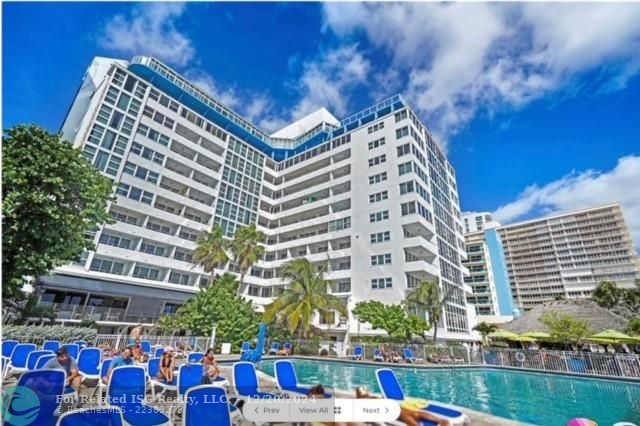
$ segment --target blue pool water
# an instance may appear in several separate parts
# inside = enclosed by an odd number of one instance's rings
[[[640,424],[640,383],[613,381],[548,374],[531,373],[479,368],[466,369],[458,368],[431,370],[395,367],[394,370],[407,395],[449,403],[514,420],[546,426],[565,426],[568,420],[577,417],[585,417],[597,421],[600,426],[610,426],[617,422],[626,421]],[[375,377],[375,366],[360,365],[353,363],[292,359],[300,382],[310,384],[322,384],[327,387],[349,390],[364,385],[373,392],[380,392]],[[274,376],[273,361],[264,361],[257,367],[269,375]]]

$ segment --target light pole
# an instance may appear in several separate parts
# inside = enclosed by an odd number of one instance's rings
[[[210,343],[211,341],[211,343],[209,347],[214,349],[214,354],[215,352],[215,344],[216,336],[217,326],[215,323],[212,328],[211,337]]]

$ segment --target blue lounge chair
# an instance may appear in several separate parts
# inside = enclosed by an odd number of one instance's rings
[[[231,426],[233,417],[240,414],[238,408],[229,403],[224,402],[228,400],[226,389],[211,385],[200,385],[191,388],[187,391],[184,403],[184,426],[197,426],[210,425]]]
[[[377,348],[374,351],[373,361],[384,361],[384,357],[382,353],[381,349]]]
[[[56,340],[51,340],[53,341],[48,341],[44,342],[43,346],[43,350],[48,350],[53,352],[53,353],[57,352],[60,347],[60,342]]]
[[[103,405],[104,399],[102,395],[102,390],[107,388],[109,386],[105,383],[104,379],[108,374],[112,359],[106,359],[101,362],[100,368],[100,372],[98,382],[93,391],[92,396],[93,398],[99,392],[98,399],[98,405]]]
[[[2,356],[10,358],[12,354],[13,350],[20,342],[16,340],[7,340],[2,342]]]
[[[151,344],[149,341],[143,340],[145,341],[141,341],[140,345],[143,352],[145,354],[151,355],[152,351]]]
[[[291,354],[292,350],[292,343],[288,342],[285,342],[283,346],[283,349],[287,351],[287,353]]]
[[[29,353],[36,351],[36,344],[17,344],[14,348],[12,352],[9,365],[7,374],[19,374],[29,371],[27,364]]]
[[[404,348],[404,356],[406,361],[412,363],[416,363],[417,361],[421,361],[424,359],[420,358],[416,358],[410,348]]]
[[[241,348],[241,355],[245,352],[251,350],[251,346],[250,342],[243,342]]]
[[[364,351],[362,346],[361,345],[357,345],[356,347],[355,345],[353,357],[356,360],[362,360]]]
[[[204,353],[198,352],[193,352],[188,355],[187,360],[188,363],[201,363],[204,357]]]
[[[56,426],[124,426],[124,421],[121,409],[116,407],[104,407],[100,408],[88,408],[71,411],[62,414]]]
[[[83,377],[83,380],[86,379],[96,380],[100,378],[100,372],[101,350],[97,348],[85,348],[80,351],[78,358],[78,369],[80,373]]]
[[[293,363],[289,360],[280,360],[275,362],[275,373],[279,388],[284,392],[307,396],[312,388],[311,386],[301,386],[298,382],[297,377]],[[332,394],[325,393],[325,397],[328,398],[332,397]]]
[[[155,349],[153,358],[161,358],[165,351],[163,347],[159,347]]]
[[[78,344],[74,343],[72,344],[65,344],[60,347],[62,348],[66,348],[70,357],[77,361],[79,354],[80,348]]]
[[[163,395],[165,391],[177,391],[177,380],[175,379],[170,383],[157,379],[160,372],[160,368],[161,358],[151,358],[148,362],[148,366],[147,371],[149,379],[149,384],[151,387],[152,399],[155,400],[157,396]],[[156,395],[155,386],[161,387],[160,394]]]
[[[268,354],[277,354],[279,350],[279,343],[277,342],[273,342],[270,349],[269,350]]]
[[[131,425],[142,426],[171,425],[170,419],[158,409],[149,405],[143,403],[146,393],[146,381],[144,368],[137,366],[121,366],[113,369],[107,391],[107,397],[110,405],[116,406],[122,409],[125,422]]]
[[[258,398],[273,398],[278,396],[277,394],[271,393],[260,392],[258,379],[254,364],[250,362],[242,361],[234,364],[233,368],[234,384],[236,389],[236,393],[241,397]]]
[[[38,370],[43,369],[46,364],[52,359],[56,357],[56,355],[54,354],[50,354],[48,355],[44,355],[38,358],[38,359],[34,368],[34,370]]]
[[[66,378],[65,372],[61,370],[49,369],[25,372],[20,378],[13,393],[4,397],[11,397],[11,401],[5,401],[4,426],[21,426],[28,424],[42,426],[53,426],[57,423],[55,414],[60,408],[60,401],[62,400]],[[21,392],[21,386],[30,389],[32,393]]]
[[[73,344],[77,344],[79,348],[80,349],[84,349],[82,348],[88,347],[88,343],[87,342],[83,340],[78,340],[80,341],[74,341]]]
[[[27,359],[27,368],[29,371],[37,369],[36,368],[36,366],[38,361],[40,357],[48,355],[52,355],[54,354],[50,351],[46,350],[47,351],[40,351],[36,350],[29,353]]]
[[[384,397],[398,401],[405,401],[405,396],[403,390],[392,369],[378,369],[376,372],[376,377],[380,388]],[[448,421],[452,424],[464,424],[466,417],[463,413],[440,403],[429,403],[424,409],[425,411]]]

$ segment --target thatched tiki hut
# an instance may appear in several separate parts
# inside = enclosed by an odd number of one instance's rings
[[[521,317],[503,326],[504,329],[517,334],[522,334],[536,331],[551,332],[543,323],[542,318],[545,313],[556,313],[560,315],[568,315],[578,320],[582,320],[587,321],[592,332],[595,333],[609,329],[620,330],[624,330],[627,324],[627,319],[599,306],[595,302],[588,300],[563,300],[549,302],[535,307],[531,310],[527,312]]]

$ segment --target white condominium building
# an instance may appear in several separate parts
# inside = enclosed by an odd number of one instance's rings
[[[323,108],[269,136],[155,59],[137,56],[131,62],[97,57],[89,67],[63,126],[64,136],[83,152],[86,158],[114,182],[115,201],[109,207],[114,222],[95,230],[96,251],[84,253],[80,259],[39,280],[41,304],[56,305],[59,321],[72,322],[92,318],[105,328],[141,322],[151,324],[164,314],[171,314],[197,292],[208,276],[191,261],[199,235],[219,224],[230,238],[238,228],[254,223],[267,235],[266,254],[247,275],[241,292],[260,309],[273,300],[274,290],[286,284],[280,276],[284,263],[303,256],[317,264],[328,263],[331,292],[346,299],[350,308],[360,301],[373,300],[400,304],[407,291],[426,279],[440,282],[443,292],[451,292],[438,335],[448,339],[469,339],[474,313],[465,300],[470,288],[464,284],[462,261],[466,257],[455,173],[449,161],[402,97],[398,95],[340,121]],[[337,335],[349,332],[372,333],[368,326],[350,318],[317,318],[318,325]],[[238,272],[232,263],[226,270]]]
[[[512,294],[516,304],[526,310],[557,297],[570,298],[588,298],[596,286],[603,281],[615,281],[619,287],[632,287],[635,280],[640,278],[640,265],[634,245],[619,204],[612,204],[604,206],[575,211],[504,226],[497,228],[504,248]]]
[[[494,227],[499,226],[499,223],[493,221],[491,213],[487,212],[471,213],[462,212],[462,216],[464,227],[464,233],[467,234],[475,232],[480,231],[489,227]]]

